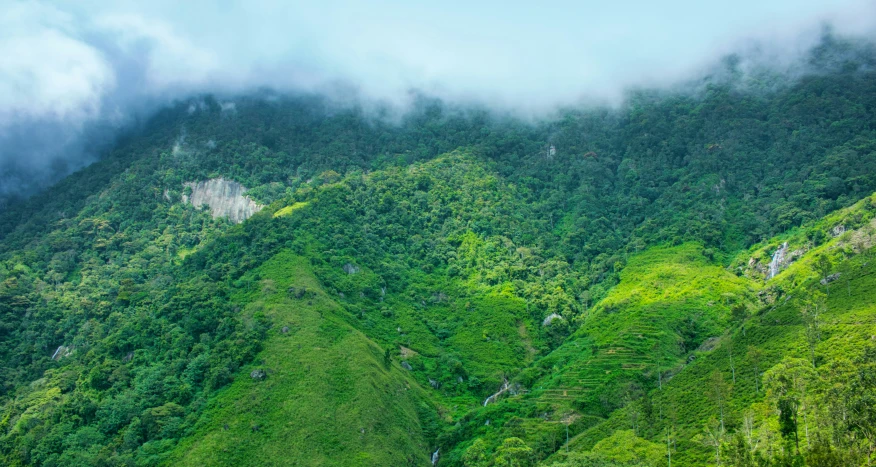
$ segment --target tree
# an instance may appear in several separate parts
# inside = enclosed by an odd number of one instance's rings
[[[867,465],[871,465],[872,458],[876,451],[876,346],[870,345],[865,350],[862,356],[855,360],[855,370],[851,380],[846,382],[849,403],[848,420],[849,430],[866,440],[866,447]]]
[[[478,437],[465,452],[463,456],[463,465],[466,467],[486,467],[489,463],[489,459],[487,451],[487,443]]]
[[[735,366],[733,358],[733,346],[732,333],[728,337],[728,346],[729,362],[731,370],[732,378],[732,383],[734,384],[736,383],[735,372]]]
[[[758,348],[749,344],[747,354],[748,359],[754,371],[755,388],[755,392],[758,393],[759,392],[760,370],[760,366],[762,358],[762,351]]]
[[[592,452],[613,463],[621,465],[655,465],[662,462],[665,458],[662,445],[650,441],[637,436],[632,430],[616,430],[608,437],[601,440],[592,447]]]
[[[716,465],[721,466],[721,448],[724,441],[725,431],[722,422],[718,421],[715,417],[711,417],[708,423],[703,428],[703,432],[694,438],[697,439],[704,445],[715,449],[715,459]]]
[[[522,439],[515,437],[506,438],[496,452],[496,462],[498,466],[519,467],[529,467],[532,463],[532,450]]]
[[[825,280],[825,286],[829,294],[829,282],[826,281],[827,276],[829,275],[833,269],[833,264],[831,260],[827,254],[822,253],[816,258],[814,266],[816,270],[819,274],[821,280]]]
[[[826,295],[818,291],[814,291],[805,304],[801,311],[806,329],[806,335],[811,361],[814,368],[816,365],[816,360],[815,349],[821,337],[820,332],[820,327],[819,314],[823,312],[826,308]]]
[[[721,431],[725,430],[724,420],[726,400],[728,396],[730,389],[724,378],[722,373],[717,369],[712,372],[710,380],[710,398],[715,405],[718,413]]]
[[[809,361],[799,358],[785,357],[782,361],[767,371],[764,375],[764,386],[766,390],[768,399],[775,405],[779,412],[779,420],[780,432],[785,439],[794,443],[797,452],[799,455],[799,430],[798,417],[802,413],[804,417],[804,426],[806,426],[806,417],[807,388],[817,376],[813,367]]]

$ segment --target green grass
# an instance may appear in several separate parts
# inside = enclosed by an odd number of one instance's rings
[[[816,291],[827,292],[826,310],[821,316],[821,337],[815,349],[819,371],[828,372],[832,362],[855,358],[876,334],[876,303],[873,293],[876,288],[876,260],[871,249],[858,252],[850,251],[848,241],[860,232],[850,232],[816,247],[810,246],[805,255],[766,284],[771,293],[746,322],[732,327],[720,340],[713,350],[698,353],[698,357],[668,382],[651,393],[652,404],[661,416],[655,416],[638,434],[659,442],[671,425],[676,433],[676,448],[673,453],[673,464],[680,466],[706,465],[713,462],[715,452],[696,440],[709,418],[718,417],[717,404],[708,396],[714,371],[720,372],[730,387],[725,418],[729,430],[739,430],[743,414],[748,411],[755,414],[755,423],[765,423],[776,416],[775,409],[764,402],[764,394],[760,375],[787,356],[809,359],[810,355],[801,311],[805,302]],[[569,445],[571,450],[588,450],[616,430],[630,429],[631,407],[613,413],[608,419],[576,436]],[[828,229],[852,217],[859,219],[860,228],[868,232],[870,219],[865,215],[857,215],[855,209],[870,210],[871,197],[849,209],[843,210],[818,223],[819,228]],[[819,284],[820,276],[814,269],[815,259],[822,254],[830,255],[834,260],[833,272],[840,273],[840,278],[828,287]],[[748,356],[748,348],[760,349],[762,356],[758,365]],[[802,230],[785,237],[782,241],[804,243],[798,238]],[[731,351],[736,375],[734,383],[730,359]],[[801,433],[801,445],[806,445],[805,433]],[[755,391],[756,380],[760,391]]]
[[[485,438],[491,446],[510,436],[521,437],[541,455],[551,454],[565,442],[565,421],[570,421],[570,431],[573,436],[599,423],[616,408],[624,405],[624,397],[635,397],[634,387],[645,388],[658,385],[658,372],[666,373],[682,366],[687,355],[695,351],[706,339],[722,335],[727,326],[731,307],[735,305],[752,306],[758,286],[755,282],[735,276],[703,255],[703,248],[696,244],[652,248],[632,257],[621,275],[621,281],[604,299],[591,309],[578,330],[561,346],[515,377],[529,392],[472,413],[452,436]],[[465,443],[454,454],[460,457]],[[483,426],[487,420],[491,420],[490,426]]]
[[[657,385],[657,371],[664,372],[680,365],[682,357],[698,348],[705,340],[722,334],[728,322],[730,308],[736,304],[749,306],[758,287],[750,281],[735,276],[719,266],[712,264],[701,253],[702,248],[694,243],[677,247],[653,248],[633,257],[621,275],[621,282],[593,309],[575,334],[541,364],[561,367],[533,384],[533,391],[544,390],[548,399],[555,399],[556,389],[566,390],[566,399],[577,400],[579,407],[588,413],[597,414],[603,410],[598,405],[608,387],[633,379],[642,379]]]
[[[292,213],[305,207],[310,203],[306,202],[295,202],[294,204],[284,207],[276,211],[273,215],[274,219],[275,218],[291,215]]]
[[[431,446],[427,445],[418,412],[431,412],[420,392],[397,365],[385,366],[382,349],[342,320],[343,310],[326,295],[313,275],[306,260],[288,253],[280,253],[252,273],[262,278],[262,290],[253,293],[245,314],[264,313],[274,324],[255,363],[243,369],[233,384],[209,402],[195,434],[181,441],[166,465],[185,466],[222,465],[244,466],[287,465],[402,465],[410,462],[425,463]],[[298,300],[286,292],[289,287],[306,287],[310,294]],[[259,382],[249,376],[254,369],[264,369],[268,376]]]

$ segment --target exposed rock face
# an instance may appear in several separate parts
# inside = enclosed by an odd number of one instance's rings
[[[548,326],[555,320],[560,319],[558,320],[563,320],[562,316],[559,315],[555,313],[553,313],[549,315],[543,320],[542,326]]]
[[[826,285],[837,280],[840,277],[841,273],[837,273],[829,275],[828,276],[820,280],[821,285]]]
[[[192,188],[191,196],[183,195],[183,202],[188,202],[197,207],[208,205],[214,218],[225,217],[236,223],[242,222],[263,208],[245,195],[246,188],[234,181],[219,178],[198,182],[188,182],[183,185]]]

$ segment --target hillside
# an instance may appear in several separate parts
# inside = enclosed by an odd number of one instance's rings
[[[661,387],[652,389],[642,401],[615,412],[609,419],[580,434],[569,443],[575,448],[585,451],[616,429],[633,429],[640,436],[663,445],[662,456],[666,461],[668,439],[674,463],[681,465],[698,465],[722,462],[732,465],[761,465],[771,458],[780,465],[804,462],[808,465],[866,465],[872,444],[871,429],[874,419],[870,408],[875,388],[872,381],[876,328],[873,291],[875,281],[872,244],[875,234],[876,194],[810,228],[795,230],[781,240],[812,248],[760,290],[761,304],[749,313],[739,313],[737,321],[713,347],[696,353],[697,358]],[[855,227],[817,246],[805,240],[817,231],[826,236],[839,225]],[[794,420],[781,419],[782,413],[794,412]],[[781,405],[793,397],[794,408]],[[578,465],[573,462],[550,465]]]
[[[553,119],[525,122],[420,96],[410,112],[395,120],[316,96],[261,94],[233,97],[199,96],[165,109],[124,138],[104,158],[31,199],[15,201],[0,216],[0,457],[5,465],[289,465],[610,466],[672,465],[865,465],[874,442],[874,382],[873,218],[876,213],[876,77],[867,58],[838,70],[819,63],[813,51],[813,72],[793,81],[774,76],[756,86],[739,78],[711,77],[695,93],[636,91],[621,108],[566,109]]]
[[[264,341],[263,349],[243,371],[249,378],[239,378],[206,407],[193,436],[181,442],[168,462],[174,465],[327,465],[345,464],[400,465],[407,463],[424,464],[427,460],[429,447],[422,438],[424,431],[418,417],[418,412],[434,410],[419,388],[404,377],[402,368],[385,361],[382,349],[345,323],[342,316],[346,312],[323,291],[304,260],[288,253],[279,253],[250,274],[258,279],[244,314],[263,313],[265,318],[276,324]]]

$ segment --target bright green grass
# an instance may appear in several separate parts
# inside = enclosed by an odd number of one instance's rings
[[[763,403],[763,390],[755,391],[755,379],[762,387],[753,362],[746,353],[750,346],[763,352],[759,368],[761,374],[787,356],[809,358],[806,336],[800,312],[806,299],[815,291],[826,291],[812,267],[817,255],[837,249],[844,239],[837,238],[811,251],[768,284],[786,292],[775,303],[767,304],[743,324],[724,336],[714,350],[700,354],[698,358],[659,390],[652,391],[653,405],[659,414],[641,434],[659,442],[671,417],[676,419],[676,449],[673,454],[673,465],[684,466],[705,465],[713,461],[714,452],[693,440],[709,418],[719,416],[715,404],[709,397],[710,380],[717,369],[731,386],[725,417],[728,428],[737,430],[744,412],[751,411],[756,415],[756,423],[775,416],[774,409]],[[821,339],[815,347],[819,368],[828,368],[830,362],[845,358],[854,358],[876,334],[876,303],[873,293],[876,288],[876,261],[871,250],[836,263],[834,271],[841,274],[840,279],[832,283],[827,298],[827,310],[821,316]],[[616,429],[630,429],[630,412],[628,408],[616,412],[606,421],[582,433],[570,443],[570,449],[587,450]],[[730,361],[731,349],[736,374],[734,383]],[[801,444],[805,444],[805,434],[801,434]]]
[[[681,364],[680,359],[710,337],[720,336],[727,325],[730,307],[736,304],[747,306],[752,300],[757,287],[753,282],[740,278],[709,262],[701,253],[701,246],[690,244],[676,247],[651,249],[633,257],[621,275],[621,282],[595,308],[574,336],[552,354],[545,362],[560,367],[534,384],[535,395],[541,389],[549,400],[576,400],[586,413],[599,413],[598,402],[606,386],[620,380],[639,379],[658,380],[657,371],[664,372]]]
[[[197,248],[193,247],[194,248],[179,248],[177,252],[177,256],[179,260],[183,260],[188,256],[197,251]]]
[[[681,246],[652,248],[632,257],[621,275],[621,282],[590,313],[576,333],[557,349],[537,362],[516,378],[529,392],[482,409],[469,417],[469,423],[458,428],[495,445],[508,436],[521,437],[532,447],[548,453],[552,452],[565,442],[565,421],[569,423],[572,436],[602,421],[607,414],[623,403],[625,388],[629,385],[658,385],[658,371],[664,373],[681,367],[687,354],[695,350],[706,339],[722,335],[727,327],[731,307],[735,305],[752,306],[758,284],[739,277],[712,263],[702,253],[702,247],[696,244],[686,244]],[[462,455],[459,450],[450,455]],[[483,426],[490,419],[491,425]]]
[[[273,215],[274,219],[275,218],[286,216],[291,214],[296,211],[305,207],[310,203],[306,202],[295,202],[294,204],[284,207],[276,211]]]
[[[280,253],[254,272],[262,277],[262,291],[256,292],[243,313],[264,312],[274,323],[257,362],[241,370],[236,381],[211,401],[200,421],[195,434],[181,441],[167,464],[184,466],[227,465],[239,466],[292,465],[310,466],[327,465],[406,465],[412,461],[419,465],[426,463],[431,446],[426,445],[418,413],[433,411],[423,401],[416,385],[410,382],[397,365],[385,366],[381,349],[341,319],[342,309],[324,294],[306,261],[289,253]],[[290,286],[308,288],[315,296],[296,299],[285,292]],[[256,368],[267,370],[267,378],[255,382],[248,374]],[[280,332],[287,325],[289,333]]]

